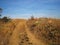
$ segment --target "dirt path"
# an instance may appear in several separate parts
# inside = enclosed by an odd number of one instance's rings
[[[15,30],[14,30],[9,42],[9,45],[19,45],[19,36],[21,28],[23,28],[24,23],[23,25],[24,22],[19,22],[16,27]]]
[[[16,26],[15,30],[13,32],[12,36],[11,36],[9,41],[9,45],[19,45],[19,39],[20,41],[19,36],[19,34],[22,33],[24,32],[22,30],[26,31],[27,35],[29,39],[29,41],[33,43],[33,45],[45,45],[43,42],[35,38],[35,37],[29,30],[26,24],[26,20],[25,22],[23,21],[21,22],[19,22]],[[24,26],[25,30],[23,28]]]

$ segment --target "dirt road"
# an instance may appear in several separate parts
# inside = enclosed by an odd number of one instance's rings
[[[15,30],[14,30],[9,42],[9,45],[19,45],[19,37],[20,31],[22,34],[21,30],[23,29],[20,29],[24,27],[24,22],[19,22],[19,24],[17,24]]]
[[[9,45],[19,45],[20,38],[19,37],[20,33],[24,33],[22,32],[26,31],[27,37],[30,39],[28,40],[34,44],[32,45],[45,45],[43,42],[35,38],[35,37],[29,30],[26,24],[26,21],[21,21],[23,22],[19,22],[16,26],[16,27],[13,32],[12,36],[11,36],[9,41]],[[25,27],[25,31],[24,29]],[[29,44],[28,43],[28,45],[29,45]]]

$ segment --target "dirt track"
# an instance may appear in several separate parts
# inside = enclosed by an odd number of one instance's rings
[[[9,40],[9,44],[7,45],[19,45],[21,39],[19,37],[20,34],[24,33],[24,31],[26,32],[28,39],[29,37],[29,42],[30,42],[34,43],[31,45],[45,45],[43,42],[35,38],[35,37],[29,30],[26,24],[26,21],[21,21],[23,22],[20,22],[17,24],[15,29],[14,30],[12,35]],[[30,45],[25,43],[24,43],[24,45]],[[24,29],[24,28],[25,28],[26,29]]]

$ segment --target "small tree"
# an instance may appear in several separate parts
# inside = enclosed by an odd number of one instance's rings
[[[2,8],[0,8],[0,17],[1,19]]]
[[[0,13],[0,17],[1,19],[1,15]]]
[[[34,16],[31,16],[31,20],[34,20]]]
[[[5,16],[1,19],[5,22],[8,22],[10,19],[7,17]]]

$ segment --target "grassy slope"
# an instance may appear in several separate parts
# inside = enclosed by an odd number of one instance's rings
[[[6,23],[3,23],[3,22],[1,23],[1,21],[0,21],[0,45],[47,45],[48,44],[48,45],[53,45],[53,44],[51,44],[51,41],[53,41],[53,39],[50,39],[50,37],[49,37],[49,30],[50,32],[53,32],[51,31],[52,29],[51,28],[57,28],[53,30],[58,30],[56,31],[57,33],[55,34],[56,35],[55,37],[57,38],[54,41],[56,41],[59,45],[60,37],[58,41],[58,37],[60,36],[60,19],[45,19],[45,18],[41,18],[41,19],[34,19],[34,20],[24,20],[24,19],[12,19],[12,20]],[[52,27],[50,25],[52,25]],[[45,27],[47,27],[46,29]],[[46,30],[48,30],[47,32]],[[49,26],[49,27],[48,27]],[[49,29],[48,29],[49,28]],[[55,32],[54,33],[55,33]],[[47,43],[46,43],[47,42]]]

